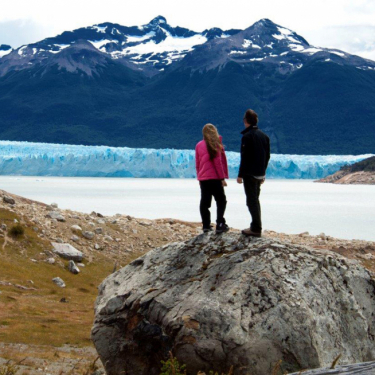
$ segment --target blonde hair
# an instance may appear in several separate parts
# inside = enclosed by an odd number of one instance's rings
[[[217,155],[217,153],[222,151],[223,149],[217,129],[214,125],[209,123],[204,126],[202,131],[204,140],[207,146],[207,147],[210,157],[211,160],[215,158]]]

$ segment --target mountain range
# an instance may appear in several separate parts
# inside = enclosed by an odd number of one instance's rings
[[[336,49],[315,47],[295,32],[263,18],[245,30],[211,28],[199,33],[185,28],[170,26],[164,17],[158,16],[146,25],[129,27],[111,23],[105,23],[65,32],[60,35],[14,49],[6,45],[0,45],[0,139],[60,143],[138,147],[192,149],[201,137],[201,128],[208,122],[215,124],[223,136],[227,149],[238,151],[243,114],[248,107],[259,113],[259,127],[270,135],[273,153],[306,154],[355,154],[371,152],[375,149],[375,62]]]

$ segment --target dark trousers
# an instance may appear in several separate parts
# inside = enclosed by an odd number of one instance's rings
[[[251,230],[255,232],[262,232],[261,212],[261,208],[259,200],[261,189],[261,181],[251,176],[243,177],[244,188],[246,196],[246,203],[252,218],[252,221],[250,225]]]
[[[200,181],[201,194],[200,209],[201,216],[202,218],[203,228],[209,228],[211,223],[211,216],[209,208],[211,207],[212,197],[213,196],[216,202],[217,208],[217,224],[225,223],[224,215],[226,207],[227,202],[225,193],[222,184],[221,180],[207,180],[203,181]]]

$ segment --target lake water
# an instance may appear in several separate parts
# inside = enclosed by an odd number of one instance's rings
[[[199,209],[200,191],[198,181],[190,179],[143,179],[121,178],[28,177],[0,176],[0,189],[32,199],[48,203],[57,202],[60,208],[69,209],[88,213],[95,211],[107,215],[119,213],[142,218],[173,218],[190,221],[200,221]],[[324,233],[338,238],[375,240],[375,186],[318,184],[310,180],[267,180],[262,187],[261,199],[263,228],[288,233],[299,233],[307,231],[311,234]],[[242,185],[237,184],[235,180],[229,180],[226,190],[228,203],[226,215],[227,223],[234,228],[242,229],[249,226],[250,218],[245,202],[245,197]],[[213,200],[212,210],[212,221],[215,220],[216,207]]]

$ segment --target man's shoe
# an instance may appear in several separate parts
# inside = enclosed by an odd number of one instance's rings
[[[261,232],[255,232],[250,228],[242,230],[242,234],[246,235],[244,236],[260,237],[262,236]]]
[[[203,232],[206,233],[213,231],[213,227],[211,226],[208,228],[203,228]]]
[[[224,223],[221,223],[216,226],[216,234],[218,234],[229,231],[229,229],[230,229],[228,225]]]

